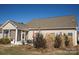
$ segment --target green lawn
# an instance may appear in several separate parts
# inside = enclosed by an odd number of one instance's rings
[[[8,45],[0,45],[0,55],[75,55],[79,54],[78,50],[70,51],[69,51],[62,49],[54,49],[50,51],[47,50],[49,49],[36,49],[32,47],[27,45],[23,46],[24,45],[17,46],[13,46],[9,47]]]

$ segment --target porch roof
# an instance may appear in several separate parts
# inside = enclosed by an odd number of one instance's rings
[[[25,24],[13,21],[14,20],[11,20],[9,21],[16,25],[18,29],[25,30],[27,30],[28,29]]]

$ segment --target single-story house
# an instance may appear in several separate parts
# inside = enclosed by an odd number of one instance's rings
[[[11,43],[14,44],[22,44],[23,39],[26,44],[27,44],[27,40],[33,40],[33,38],[34,34],[40,31],[44,36],[44,38],[46,34],[49,33],[54,33],[54,35],[62,33],[62,34],[66,33],[64,34],[70,35],[71,34],[73,38],[73,44],[74,46],[77,45],[77,26],[76,17],[74,16],[62,16],[58,17],[51,17],[47,18],[35,19],[30,22],[29,22],[26,24],[19,23],[12,20],[10,20],[6,21],[2,26],[1,24],[0,31],[0,38],[7,36],[7,37],[11,39]]]

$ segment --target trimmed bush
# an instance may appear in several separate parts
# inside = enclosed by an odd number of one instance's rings
[[[8,39],[10,38],[5,37],[7,38],[1,38],[0,41],[1,44],[10,44],[12,42]]]
[[[40,33],[36,33],[36,36],[33,40],[33,46],[36,48],[45,48],[45,39],[43,39],[43,35]]]

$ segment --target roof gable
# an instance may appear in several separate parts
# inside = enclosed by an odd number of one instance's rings
[[[8,23],[4,26],[3,27],[2,29],[16,29],[16,28],[12,23]]]
[[[12,20],[9,20],[2,25],[1,28],[3,28],[7,24],[10,23],[9,27],[13,25],[16,28],[21,30],[26,30],[27,28],[25,24],[22,24],[23,23],[16,22]],[[11,25],[11,24],[13,24]]]
[[[18,27],[12,22],[10,21],[12,20],[9,20],[5,22],[1,27],[2,29],[6,24],[11,23],[13,26]]]

